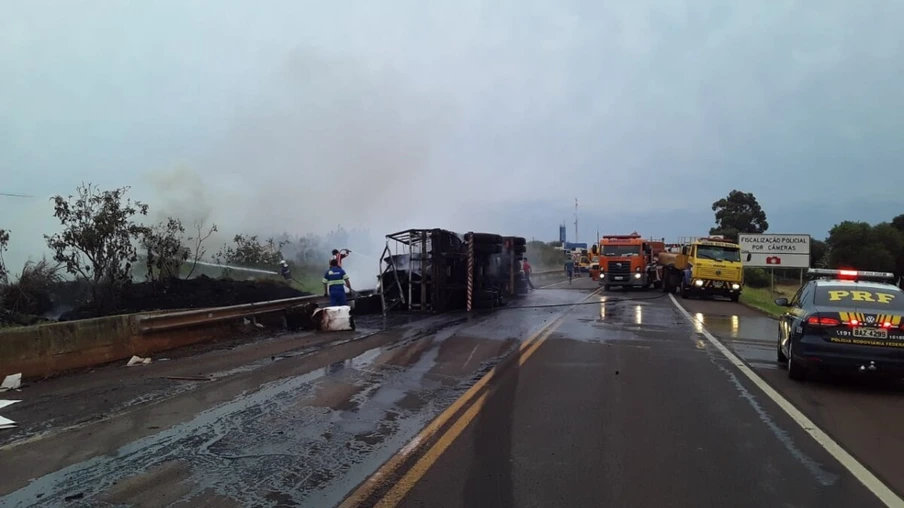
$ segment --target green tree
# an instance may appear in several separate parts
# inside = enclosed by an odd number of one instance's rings
[[[142,239],[142,245],[144,249],[147,272],[147,280],[152,282],[156,280],[163,281],[178,277],[183,263],[189,258],[190,250],[183,245],[185,229],[180,220],[172,217],[147,229]]]
[[[903,214],[896,216],[891,222],[892,226],[902,233],[904,233],[904,214]]]
[[[810,249],[811,247],[811,266],[816,267],[825,267],[829,266],[829,261],[828,257],[829,251],[828,246],[826,242],[811,238]]]
[[[710,234],[719,234],[736,241],[739,233],[764,233],[769,227],[765,213],[753,194],[736,190],[732,190],[727,197],[720,199],[712,204],[712,209],[715,213],[715,220],[716,226],[710,229]]]
[[[279,262],[283,257],[280,249],[286,245],[285,241],[277,242],[271,238],[262,243],[256,235],[240,235],[235,235],[233,240],[234,246],[226,245],[214,256],[217,262],[221,264],[272,270],[278,269]]]
[[[116,296],[120,287],[132,279],[132,266],[137,260],[137,242],[147,232],[147,228],[132,221],[136,215],[147,215],[148,205],[126,198],[129,187],[103,191],[90,183],[79,186],[75,196],[62,197],[58,195],[51,199],[54,205],[54,215],[62,225],[62,232],[44,237],[56,263],[62,264],[68,273],[84,279],[90,286],[93,302],[99,311],[116,306]]]
[[[890,223],[883,223],[873,226],[865,222],[846,221],[834,226],[831,230],[826,242],[829,248],[829,261],[831,266],[838,268],[851,268],[863,270],[891,271],[900,273],[904,267],[897,258],[904,247],[904,235]]]

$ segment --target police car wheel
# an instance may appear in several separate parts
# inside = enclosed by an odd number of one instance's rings
[[[781,339],[779,338],[777,345],[777,363],[779,363],[781,367],[787,367],[788,358],[787,358],[782,350],[781,345]]]
[[[793,360],[793,340],[789,340],[789,351],[787,364],[788,376],[791,379],[797,381],[804,381],[806,378],[806,369]]]

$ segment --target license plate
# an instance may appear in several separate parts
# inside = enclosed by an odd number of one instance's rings
[[[626,279],[622,276],[616,276],[612,279],[620,281]]]
[[[853,330],[853,337],[876,339],[887,339],[887,329],[870,328],[856,327]]]
[[[722,288],[723,284],[722,282],[717,282],[719,281],[715,282],[714,281],[713,286],[716,288]]]

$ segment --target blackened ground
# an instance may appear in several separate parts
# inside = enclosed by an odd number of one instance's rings
[[[103,315],[123,314],[156,310],[204,308],[235,305],[303,296],[311,294],[297,290],[278,280],[245,280],[215,279],[204,276],[190,279],[172,279],[164,283],[141,283],[126,285],[115,309],[106,309],[100,312],[91,304],[84,304],[61,315],[58,320],[63,321],[96,317]]]

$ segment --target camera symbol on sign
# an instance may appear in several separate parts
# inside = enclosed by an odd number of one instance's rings
[[[769,265],[780,265],[781,263],[781,258],[778,256],[770,256],[766,258],[766,264]]]

